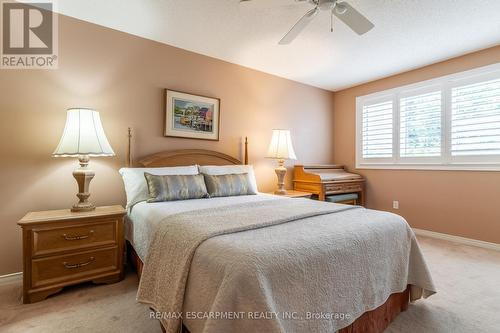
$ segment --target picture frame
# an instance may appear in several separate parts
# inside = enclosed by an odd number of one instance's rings
[[[219,141],[220,131],[220,99],[171,90],[165,88],[165,127],[164,136],[169,137],[196,139],[204,140]]]

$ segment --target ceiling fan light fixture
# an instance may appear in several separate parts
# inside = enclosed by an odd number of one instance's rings
[[[307,27],[318,13],[319,12],[328,12],[331,16],[331,30],[333,33],[333,20],[335,16],[352,30],[359,35],[362,35],[374,28],[374,24],[367,19],[364,15],[359,12],[345,0],[295,0],[296,3],[306,2],[314,6],[314,7],[304,14],[281,39],[278,44],[283,45],[288,45]],[[255,0],[239,0],[239,3],[250,3]],[[270,1],[268,0],[260,0],[263,1]]]
[[[334,8],[337,14],[342,15],[346,13],[348,8],[347,7],[347,6],[340,2],[337,2],[335,8]]]

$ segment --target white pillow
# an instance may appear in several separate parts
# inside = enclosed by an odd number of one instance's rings
[[[127,208],[131,207],[137,203],[142,201],[146,201],[149,197],[149,193],[146,180],[144,174],[146,172],[155,175],[195,175],[199,174],[197,165],[193,165],[191,166],[171,167],[149,168],[121,168],[119,171],[122,177],[124,183],[127,199]]]
[[[258,192],[256,179],[254,171],[252,165],[227,165],[223,166],[199,166],[199,172],[209,175],[218,175],[235,174],[239,174],[248,173],[250,180],[250,186],[253,192],[257,193]]]

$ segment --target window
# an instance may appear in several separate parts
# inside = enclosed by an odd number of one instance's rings
[[[393,130],[393,114],[392,101],[390,101],[363,106],[363,127],[362,131],[363,135],[363,158],[377,158],[392,157],[393,144],[392,140]]]
[[[437,156],[441,156],[441,91],[434,92],[408,97],[400,98],[400,157],[414,157]]]
[[[451,132],[451,154],[455,156],[478,155],[500,155],[500,79],[488,81],[452,88],[451,95],[452,99],[451,103],[452,107]]]
[[[356,101],[357,107],[356,164],[358,168],[442,169],[489,170],[500,170],[500,63],[478,69],[435,79],[366,96],[358,97]]]

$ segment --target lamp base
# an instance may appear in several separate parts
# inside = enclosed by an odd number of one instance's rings
[[[95,175],[94,171],[88,168],[89,161],[90,159],[88,155],[80,155],[79,158],[80,167],[78,169],[74,170],[73,175],[77,182],[79,191],[77,195],[79,202],[74,205],[71,210],[73,212],[84,212],[91,211],[95,210],[95,205],[88,201],[88,199],[90,196],[89,187],[91,181]]]
[[[285,185],[284,181],[287,170],[285,166],[284,165],[284,161],[285,160],[282,159],[278,160],[278,166],[275,170],[278,180],[278,188],[274,193],[274,194],[279,195],[286,195],[287,193],[286,188],[285,190]]]
[[[278,195],[286,195],[289,193],[285,190],[277,190],[273,192],[275,193],[273,194]]]
[[[86,204],[88,205],[75,204],[71,209],[71,212],[85,212],[92,211],[96,209],[95,205],[91,203]]]

